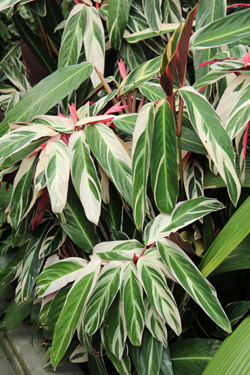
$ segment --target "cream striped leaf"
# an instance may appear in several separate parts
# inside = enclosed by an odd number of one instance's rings
[[[191,159],[186,165],[183,172],[184,184],[186,195],[188,200],[199,197],[200,196],[204,196],[204,172],[202,167],[197,159]]]
[[[164,0],[162,4],[163,10],[162,9],[163,17],[163,18],[166,23],[176,22],[181,22],[182,18],[182,9],[181,5],[180,0]]]
[[[148,302],[146,305],[146,318],[145,323],[147,328],[155,339],[163,343],[163,344],[166,348],[168,342],[167,341],[167,331],[165,323],[151,306]]]
[[[162,16],[161,12],[161,8],[162,0],[143,0],[143,5],[147,21],[153,31],[160,31],[161,21]]]
[[[99,220],[101,209],[101,188],[94,163],[91,157],[89,149],[86,143],[85,133],[83,131],[72,133],[69,142],[69,148],[71,163],[71,175],[74,187],[78,196],[80,199],[84,209],[87,219],[97,225]]]
[[[107,24],[110,42],[111,48],[118,50],[121,48],[121,44],[123,39],[123,34],[128,21],[130,8],[131,4],[131,0],[109,0]]]
[[[2,69],[5,74],[9,80],[14,85],[23,93],[24,93],[32,88],[31,87],[28,78],[28,74],[24,64],[16,57],[12,56],[6,61],[2,61],[1,64]]]
[[[144,95],[149,101],[153,101],[153,102],[164,99],[166,96],[166,95],[159,83],[150,82],[149,80],[149,82],[145,82],[142,86],[139,87],[139,90],[143,96]]]
[[[113,131],[100,122],[87,128],[86,133],[86,137],[91,150],[98,161],[101,165],[105,172],[128,203],[132,207],[132,162],[127,152]]]
[[[87,7],[83,4],[77,4],[72,10],[69,15],[63,32],[59,53],[58,60],[58,68],[60,68],[71,65],[77,64],[78,60],[81,50],[86,23],[87,17]]]
[[[82,271],[88,264],[88,263],[85,259],[72,257],[71,258],[63,260],[56,262],[51,265],[47,266],[43,271],[37,278],[36,282],[37,288],[37,293],[39,297],[44,297],[47,295],[51,294],[60,289],[61,289],[69,283],[74,281],[78,278]]]
[[[133,134],[136,122],[138,115],[137,113],[128,113],[130,114],[126,114],[120,115],[115,118],[114,118],[113,122],[116,126],[118,129],[130,134]]]
[[[244,154],[243,142],[244,136],[246,132],[246,127],[239,132],[235,138],[235,144],[238,156],[239,165],[240,169],[240,179],[242,184],[244,184],[245,178],[245,174],[246,162]]]
[[[234,139],[237,134],[245,127],[249,120],[250,116],[250,83],[248,83],[248,84],[241,93],[232,110],[227,121],[226,126],[226,130],[230,138],[230,139]]]
[[[124,313],[126,324],[127,333],[130,340],[133,345],[137,346],[141,345],[142,336],[144,328],[145,322],[145,311],[143,299],[143,292],[142,287],[137,277],[137,270],[135,265],[133,262],[129,262],[124,270],[121,281],[120,297],[123,304]]]
[[[67,237],[66,233],[64,232],[59,224],[60,223],[55,223],[50,227],[42,244],[39,253],[39,258],[43,258],[53,253],[63,245]]]
[[[224,208],[224,205],[216,199],[204,197],[199,197],[187,201],[179,202],[176,206],[171,215],[164,214],[160,214],[147,225],[144,232],[144,243],[148,245],[167,236],[172,232],[176,232],[177,230],[186,226],[190,224],[204,216],[214,211]]]
[[[147,103],[141,110],[137,118],[135,129],[133,134],[132,149],[132,199],[134,220],[138,229],[142,229],[146,212],[146,200],[147,182],[149,170],[154,125],[154,103]]]
[[[183,87],[180,91],[186,105],[192,125],[199,136],[200,139],[218,170],[227,187],[230,198],[234,205],[236,205],[240,195],[241,187],[235,168],[235,156],[231,141],[223,127],[218,116],[208,101],[191,87]]]
[[[161,23],[159,32],[155,32],[150,28],[144,28],[143,30],[137,31],[131,34],[126,30],[125,29],[124,38],[125,40],[130,43],[137,43],[143,40],[149,39],[156,37],[160,35],[164,35],[164,34],[173,32],[181,25],[178,23]],[[162,50],[162,52],[164,48],[160,43],[160,50]],[[155,47],[159,55],[159,48]]]
[[[121,262],[112,261],[105,265],[100,274],[94,289],[88,302],[84,314],[83,318],[84,324],[84,331],[90,335],[93,335],[100,327],[103,322],[108,310],[114,299],[118,291],[119,287],[119,281],[121,269]]]
[[[182,287],[186,290],[195,301],[208,315],[216,324],[227,332],[231,332],[231,325],[218,299],[214,288],[203,276],[195,265],[178,245],[168,239],[164,239],[156,243],[163,260],[170,271],[178,281]]]
[[[120,360],[121,360],[124,351],[127,334],[125,324],[124,314],[121,301],[117,297],[109,309],[109,311],[104,323],[104,328],[107,339],[108,345],[111,352]]]
[[[29,126],[22,126],[15,130],[14,130],[0,138],[0,159],[1,169],[20,160],[27,156],[39,146],[39,144],[43,143],[46,138],[54,136],[58,134],[53,130],[45,126],[41,125],[33,125]]]
[[[67,198],[69,176],[70,172],[70,164],[69,151],[67,146],[61,141],[57,141],[48,144],[46,148],[46,153],[50,156],[46,159],[45,168],[47,186],[51,202],[52,210],[55,213],[61,213],[65,206]]]
[[[182,330],[181,325],[181,321],[178,309],[176,303],[172,294],[167,285],[165,277],[161,269],[156,262],[155,262],[148,256],[140,257],[137,263],[138,274],[138,278],[144,289],[147,295],[149,301],[151,305],[156,311],[161,318],[172,328],[177,335],[181,335],[180,334]]]
[[[31,158],[26,158],[22,161],[14,180],[12,193],[10,205],[9,220],[12,227],[16,228],[20,222],[27,206],[28,205],[31,188],[31,184],[32,182],[35,165],[37,159],[36,155]]]
[[[100,17],[97,11],[94,7],[87,7],[87,21],[85,30],[84,35],[84,45],[86,57],[87,61],[91,63],[96,67],[98,71],[104,74],[104,65],[105,47],[104,30],[102,22]],[[95,87],[101,82],[95,71],[90,76],[94,87]]]
[[[46,188],[46,179],[45,170],[46,158],[48,157],[46,153],[46,149],[44,149],[40,152],[38,161],[36,167],[34,177],[34,187],[36,191],[42,190],[45,186]]]
[[[124,261],[128,261],[133,259],[134,254],[138,255],[139,257],[142,252],[144,247],[141,243],[136,240],[129,240],[125,241],[107,241],[97,244],[93,249],[93,255],[97,255],[100,259],[108,261],[111,260]]]
[[[157,207],[161,213],[170,214],[174,208],[176,203],[179,188],[178,179],[177,148],[175,125],[175,121],[170,106],[166,100],[161,100],[156,107],[155,123],[155,127],[153,141],[151,163],[151,182],[154,195],[154,199]]]
[[[50,128],[51,128],[60,133],[72,133],[74,130],[74,123],[71,119],[58,116],[45,115],[41,115],[39,116],[35,116],[32,120],[32,124],[40,124],[45,125]]]
[[[159,375],[160,371],[160,367],[162,362],[162,355],[163,347],[162,343],[157,340],[146,330],[145,331],[143,337],[142,345],[141,350],[142,360],[144,365],[143,367],[144,371],[143,374],[148,375]]]

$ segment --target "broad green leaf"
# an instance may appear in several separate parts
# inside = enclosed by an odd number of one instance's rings
[[[184,180],[184,184],[186,195],[189,200],[200,196],[204,196],[204,172],[198,160],[199,159],[193,159],[188,162],[185,167],[183,173]]]
[[[33,304],[33,299],[29,299],[29,300],[20,304],[19,304],[14,300],[11,301],[7,308],[6,313],[0,324],[0,331],[7,331],[12,330],[16,328],[21,324],[23,320],[29,317],[31,313]]]
[[[99,220],[101,209],[101,189],[100,182],[97,176],[97,172],[88,147],[86,143],[85,134],[83,131],[79,131],[72,134],[69,141],[69,147],[71,166],[71,175],[73,184],[77,194],[80,199],[86,215],[87,219],[97,225]]]
[[[163,346],[162,343],[157,340],[146,330],[145,329],[143,336],[142,344],[141,349],[142,358],[145,366],[145,375],[150,375],[152,374],[157,375],[159,374],[161,362]]]
[[[108,241],[102,242],[96,245],[93,250],[93,254],[98,256],[100,259],[109,261],[110,260],[125,261],[129,261],[133,259],[134,254],[138,255],[139,257],[142,252],[144,247],[141,243],[136,240],[129,240],[125,241]]]
[[[160,84],[151,82],[146,82],[141,86],[139,88],[140,93],[145,96],[148,100],[153,101],[157,101],[165,98],[166,96],[166,95]]]
[[[143,5],[145,13],[148,23],[153,31],[159,32],[160,30],[162,16],[161,11],[161,6],[162,0],[143,0]]]
[[[113,131],[100,122],[87,128],[86,133],[86,137],[91,150],[98,161],[101,165],[105,172],[114,184],[118,190],[124,197],[131,207],[132,205],[132,179],[131,172],[132,162],[127,152]]]
[[[25,67],[18,58],[14,57],[11,57],[11,58],[7,60],[9,61],[1,62],[1,66],[3,70],[9,81],[10,81],[23,93],[31,89],[30,83],[29,83],[27,75],[27,71]]]
[[[248,316],[236,329],[222,344],[208,365],[202,375],[215,375],[213,374],[222,375],[228,373],[236,375],[248,375],[250,371],[249,351],[250,349],[250,316]]]
[[[131,44],[126,42],[127,41],[123,41],[121,49],[121,55],[123,60],[128,67],[131,72],[134,69],[139,65],[147,61],[144,51],[142,47],[139,43],[135,44]]]
[[[43,271],[37,278],[36,282],[37,288],[37,294],[41,297],[51,294],[60,289],[61,289],[69,283],[74,281],[79,278],[85,268],[88,264],[86,260],[80,258],[70,257],[70,258],[55,262],[51,265],[47,266]]]
[[[231,43],[248,36],[249,35],[250,27],[248,20],[250,15],[250,9],[245,9],[247,10],[240,11],[214,21],[196,31],[191,38],[190,43],[190,49],[201,49],[206,48],[217,47],[229,43]]]
[[[59,141],[52,142],[47,145],[46,150],[48,157],[45,162],[45,167],[46,181],[51,203],[53,213],[61,213],[65,206],[67,198],[69,176],[70,174],[70,160],[68,147],[65,144],[65,143],[59,140]]]
[[[161,23],[159,27],[159,31],[154,31],[153,32],[151,28],[144,28],[143,30],[137,31],[133,33],[130,33],[126,30],[125,29],[124,38],[125,40],[130,43],[137,43],[144,40],[151,38],[158,37],[156,36],[162,35],[173,32],[178,28],[180,24],[178,23]]]
[[[148,245],[167,236],[171,233],[190,224],[211,212],[224,208],[223,204],[222,204],[216,199],[203,197],[199,197],[191,200],[180,202],[177,204],[171,215],[164,214],[160,214],[147,225],[144,232],[143,238],[146,245]]]
[[[151,304],[147,303],[146,308],[146,318],[145,323],[147,328],[155,339],[163,343],[164,346],[167,346],[167,331],[165,323],[156,312],[150,305]]]
[[[170,347],[171,359],[175,375],[198,375],[202,374],[207,365],[210,361],[220,346],[221,342],[217,340],[207,339],[195,338],[193,339],[188,339],[180,341],[171,345]]]
[[[60,68],[71,65],[76,64],[78,60],[81,50],[86,23],[87,15],[86,5],[82,4],[77,4],[70,13],[66,23],[62,37],[61,44],[59,52],[58,61],[58,68]]]
[[[12,252],[8,251],[6,255],[4,256],[8,259],[10,257],[11,257],[8,263],[0,271],[0,285],[8,284],[9,283],[18,277],[20,273],[24,255],[25,254],[26,246],[24,246],[19,249],[14,249]]]
[[[215,240],[210,247],[206,253],[199,267],[203,275],[206,277],[217,268],[220,264],[240,243],[246,236],[250,231],[250,223],[248,219],[249,212],[250,206],[250,198],[247,198],[241,206],[237,210],[234,214],[229,220]]]
[[[204,146],[207,149],[208,153],[223,179],[226,182],[229,195],[234,205],[236,205],[240,195],[241,187],[235,168],[235,157],[231,141],[223,127],[218,116],[208,101],[200,94],[190,87],[185,87],[180,90],[182,96],[187,107],[190,119],[193,126]]]
[[[104,329],[110,351],[120,360],[121,360],[124,351],[127,334],[125,324],[124,314],[122,304],[118,297],[116,298],[109,310],[106,318],[104,322]]]
[[[0,178],[1,183],[0,190],[0,211],[5,211],[7,207],[8,206],[11,199],[12,191],[12,185],[9,185],[9,189],[7,191],[6,188],[6,183],[1,181],[1,179]]]
[[[22,162],[16,175],[14,180],[10,206],[9,218],[11,226],[13,226],[13,228],[17,228],[28,204],[31,189],[31,185],[36,161],[37,157],[33,156],[32,158],[25,158]]]
[[[105,50],[104,28],[100,17],[97,11],[94,7],[86,7],[87,13],[87,18],[86,27],[84,33],[84,45],[86,57],[87,61],[88,61],[94,65],[100,73],[104,74]],[[95,71],[91,74],[91,78],[94,88],[101,82]]]
[[[22,126],[14,130],[0,138],[0,157],[1,169],[10,165],[22,159],[27,156],[43,142],[49,137],[52,137],[58,135],[55,131],[46,127],[42,125],[33,125],[29,126]]]
[[[145,322],[145,310],[143,300],[143,294],[142,287],[138,280],[136,267],[133,262],[129,262],[126,267],[123,273],[121,281],[121,288],[120,293],[121,299],[123,306],[127,332],[129,338],[132,344],[136,346],[141,345],[142,336],[144,328]]]
[[[58,223],[56,223],[49,229],[43,242],[40,249],[39,256],[40,258],[44,258],[46,256],[50,255],[56,251],[56,250],[62,246],[65,241],[67,236]]]
[[[226,306],[225,310],[227,314],[232,325],[234,325],[249,311],[250,305],[250,301],[237,301],[231,303]]]
[[[139,280],[143,287],[147,295],[149,301],[151,305],[156,311],[161,318],[172,328],[177,335],[180,335],[182,329],[181,326],[181,322],[179,312],[176,303],[172,294],[167,285],[165,277],[162,271],[157,262],[153,261],[150,256],[144,256],[140,257],[137,263],[138,275]]]
[[[145,82],[152,78],[155,74],[159,72],[160,68],[160,65],[161,57],[157,57],[153,59],[148,61],[147,62],[140,65],[131,72],[122,82],[120,86],[120,89],[119,96],[123,95],[132,90],[133,90]]]
[[[170,356],[169,347],[165,347],[167,348],[163,348],[162,358],[161,363],[160,371],[159,375],[166,375],[166,374],[170,375],[174,375],[173,368]]]
[[[93,335],[101,325],[107,313],[107,312],[117,293],[119,288],[119,282],[121,267],[121,263],[116,261],[112,261],[103,267],[93,291],[89,300],[86,307],[83,318],[84,324],[84,329],[89,335]]]
[[[177,147],[175,127],[175,121],[170,106],[166,100],[161,100],[156,107],[155,126],[153,140],[151,160],[151,181],[154,198],[155,203],[160,212],[170,214],[174,208],[176,203],[179,188],[178,181]]]
[[[131,0],[110,0],[108,5],[108,13],[107,24],[110,42],[111,48],[118,50],[121,48],[121,44],[123,39],[123,34],[128,21],[130,8],[131,4]]]
[[[128,114],[120,115],[115,118],[114,118],[113,122],[118,129],[125,132],[126,133],[133,134],[138,114],[130,113],[132,114]]]
[[[24,95],[14,108],[10,111],[0,125],[0,137],[8,131],[8,122],[14,122],[29,121],[36,115],[41,115],[47,113],[50,108],[51,108],[59,102],[89,77],[93,69],[92,64],[85,62],[80,64],[62,68],[53,73],[49,76],[45,78]]]
[[[81,316],[84,304],[86,304],[88,297],[91,291],[95,284],[97,274],[99,270],[98,268],[93,270],[93,267],[87,266],[79,276],[80,277],[76,280],[68,294],[64,305],[58,320],[56,324],[55,329],[50,355],[51,362],[53,367],[56,368],[63,356],[72,339],[77,326]]]
[[[32,124],[40,124],[45,125],[54,130],[61,133],[72,133],[74,129],[74,122],[70,119],[62,117],[57,116],[45,115],[41,115],[39,116],[34,116],[32,120]]]
[[[133,135],[132,148],[132,203],[134,220],[138,229],[142,229],[146,213],[146,202],[147,182],[149,170],[153,135],[154,129],[154,103],[149,103],[143,106],[138,115]]]
[[[167,239],[162,240],[157,242],[157,246],[164,262],[169,270],[178,281],[182,287],[186,290],[195,301],[208,315],[216,324],[227,332],[231,331],[230,323],[220,303],[217,298],[215,289],[213,287],[203,276],[191,260],[179,246],[173,242]]]
[[[77,196],[71,183],[70,182],[68,191],[68,195],[65,207],[60,217],[58,214],[58,218],[63,229],[71,239],[79,248],[88,253],[92,253],[93,248],[98,241],[96,234],[94,231],[93,227],[86,217],[80,201]]]

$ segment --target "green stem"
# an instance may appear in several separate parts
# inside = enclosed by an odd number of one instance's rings
[[[134,91],[133,96],[132,111],[133,112],[135,113],[136,111],[136,101],[137,93],[138,89],[136,88]]]

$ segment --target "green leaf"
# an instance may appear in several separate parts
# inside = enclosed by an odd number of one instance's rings
[[[234,214],[229,220],[215,240],[210,247],[206,253],[199,267],[203,275],[206,277],[219,266],[222,261],[235,249],[246,236],[250,231],[250,223],[248,219],[250,206],[250,196],[244,202],[237,210]]]
[[[224,208],[223,204],[222,204],[216,199],[203,197],[199,197],[191,200],[180,202],[177,204],[171,215],[164,214],[160,214],[147,225],[144,232],[143,237],[144,243],[148,245],[167,236],[171,233],[190,224],[211,212]]]
[[[180,341],[170,346],[171,359],[175,375],[198,375],[202,374],[207,365],[210,361],[220,346],[221,342],[217,340],[207,339],[196,338],[192,339],[188,339]]]
[[[166,100],[161,100],[156,107],[155,126],[153,141],[151,161],[151,182],[154,195],[154,199],[157,207],[160,212],[170,214],[174,208],[177,200],[179,187],[178,180],[177,148],[175,126],[175,121],[170,106]]]
[[[143,5],[145,13],[148,23],[153,31],[160,31],[161,19],[162,19],[161,8],[161,0],[143,0]]]
[[[80,55],[81,50],[82,46],[84,33],[86,24],[87,14],[86,6],[83,4],[77,4],[70,13],[66,23],[62,37],[61,44],[59,52],[58,61],[58,68],[61,68],[67,66],[76,64]]]
[[[27,75],[27,71],[24,65],[24,64],[21,63],[19,59],[15,57],[11,57],[11,58],[7,60],[9,61],[1,62],[1,66],[3,70],[9,81],[11,81],[20,91],[24,93],[29,90],[31,89],[28,79]]]
[[[249,374],[250,370],[249,352],[250,348],[250,316],[248,316],[227,339],[223,342],[218,350],[208,365],[202,375],[226,374],[229,370],[231,374],[238,375],[245,375]]]
[[[130,72],[134,69],[139,65],[147,61],[144,51],[142,47],[139,43],[134,45],[135,44],[130,44],[125,41],[123,41],[121,48],[121,54],[122,58],[125,63],[129,68]]]
[[[211,70],[204,76],[203,76],[196,81],[193,86],[196,90],[199,90],[203,88],[208,85],[212,84],[226,77],[229,73],[229,71],[217,70]]]
[[[132,43],[137,43],[144,40],[151,38],[157,37],[160,35],[162,35],[173,32],[181,25],[178,23],[162,23],[159,28],[159,32],[154,31],[153,32],[151,28],[145,28],[142,30],[132,33],[132,34],[125,30],[124,37],[127,42]]]
[[[77,194],[80,199],[86,215],[87,219],[97,225],[99,220],[101,209],[101,189],[100,182],[97,176],[97,172],[88,147],[86,143],[85,133],[82,131],[80,132],[76,132],[71,135],[69,142],[69,148],[71,163],[71,171],[72,181],[75,188]]]
[[[118,190],[124,197],[131,207],[132,205],[131,199],[132,193],[131,160],[127,152],[112,130],[101,123],[98,123],[87,128],[86,133],[87,140],[92,152],[106,173]]]
[[[159,375],[174,375],[172,364],[170,356],[169,348],[167,347],[165,348],[163,348],[162,359],[161,364],[160,371]]]
[[[121,281],[121,289],[120,294],[123,305],[126,324],[127,333],[130,340],[133,345],[137,346],[141,345],[142,335],[144,329],[145,319],[145,310],[143,300],[143,296],[142,287],[139,282],[137,278],[137,272],[135,264],[133,262],[129,262],[126,267],[123,273]]]
[[[87,304],[83,319],[84,321],[84,329],[89,335],[93,335],[101,325],[107,313],[107,312],[117,293],[119,288],[119,282],[121,267],[121,263],[116,261],[112,261],[103,267],[91,296]]]
[[[44,240],[41,246],[41,247],[39,254],[39,258],[43,258],[53,253],[59,248],[62,246],[65,241],[67,236],[58,223],[56,223],[52,225],[52,226],[48,231]]]
[[[190,41],[190,49],[199,49],[215,47],[223,45],[228,43],[232,43],[249,35],[250,27],[248,20],[250,15],[250,9],[245,9],[247,10],[240,11],[214,21],[203,27],[194,33]]]
[[[157,340],[163,343],[164,346],[167,346],[167,330],[165,324],[165,323],[150,305],[151,304],[147,303],[146,308],[146,321],[145,321],[147,329],[148,329],[153,337]]]
[[[164,99],[166,96],[166,95],[160,84],[151,82],[146,82],[141,86],[140,85],[139,90],[141,93],[143,95],[149,100],[154,102],[160,100]]]
[[[111,48],[118,50],[121,48],[121,44],[123,39],[123,34],[128,21],[130,8],[131,4],[131,0],[110,0],[108,5],[108,12],[107,25],[109,36]]]
[[[84,62],[83,63],[59,69],[41,81],[22,97],[15,107],[10,111],[2,122],[0,128],[0,137],[8,131],[8,122],[14,122],[29,121],[36,115],[40,115],[44,114],[71,92],[90,76],[93,69],[92,64]]]
[[[145,365],[145,375],[152,375],[150,374],[159,375],[161,360],[163,347],[162,343],[158,341],[146,330],[145,331],[143,337],[141,350],[143,361]]]
[[[94,231],[93,227],[86,217],[83,209],[81,203],[78,198],[71,183],[70,182],[68,191],[68,195],[65,207],[61,216],[58,216],[59,221],[63,229],[75,244],[81,249],[88,253],[92,253],[93,248],[98,241],[96,234]]]
[[[6,313],[0,324],[0,331],[6,331],[11,330],[16,328],[21,324],[23,320],[27,318],[31,313],[32,308],[33,304],[33,299],[29,299],[29,300],[23,303],[19,304],[17,304],[17,302],[13,300],[8,306]]]
[[[132,114],[128,114],[120,115],[115,118],[114,118],[113,122],[118,129],[125,132],[126,133],[133,134],[138,114],[130,113]]]
[[[89,266],[84,268],[78,279],[75,282],[69,292],[58,320],[56,324],[55,329],[50,355],[51,362],[53,367],[56,368],[63,356],[72,339],[77,326],[81,316],[84,304],[87,302],[87,299],[91,291],[94,286],[97,275],[99,269],[93,271]]]
[[[167,285],[165,277],[160,267],[157,262],[152,259],[150,256],[146,256],[140,257],[137,263],[138,272],[138,276],[139,280],[143,287],[147,295],[149,301],[151,305],[156,311],[161,318],[172,328],[177,335],[180,335],[181,331],[181,322],[179,312],[176,303],[172,294]]]
[[[132,203],[134,220],[138,229],[142,229],[146,213],[146,202],[147,182],[149,170],[153,134],[154,130],[154,103],[149,103],[143,106],[138,115],[133,135],[132,148]]]
[[[231,331],[230,323],[220,303],[217,298],[215,289],[213,287],[203,276],[191,260],[178,245],[167,239],[165,239],[157,242],[157,246],[164,262],[171,273],[178,281],[182,287],[186,290],[195,301],[208,315],[216,324],[227,332]]]
[[[204,172],[198,160],[199,159],[191,159],[193,160],[189,160],[184,169],[183,174],[184,180],[184,184],[186,195],[189,200],[204,195]]]
[[[13,189],[11,198],[9,216],[10,223],[13,228],[17,228],[28,204],[31,189],[31,185],[37,156],[36,155],[31,158],[26,158],[23,160],[15,177],[13,185]]]
[[[32,120],[32,124],[40,124],[45,125],[50,128],[60,133],[69,133],[71,134],[74,130],[74,123],[72,119],[70,118],[66,118],[57,116],[45,115],[41,115],[39,116],[35,116]]]
[[[6,265],[0,271],[0,285],[8,284],[9,283],[18,277],[20,272],[21,272],[21,268],[26,248],[26,246],[24,246],[19,249],[15,249],[11,251],[10,252],[9,250],[5,256],[8,260],[10,257],[10,259]]]
[[[100,259],[110,261],[108,260],[127,261],[132,260],[135,253],[139,257],[142,252],[144,247],[141,243],[136,240],[127,240],[125,241],[107,241],[100,243],[95,246],[93,250],[93,254],[98,256]]]
[[[118,297],[116,298],[109,310],[106,318],[104,324],[104,329],[110,351],[120,360],[121,360],[124,351],[127,334],[125,324],[124,314],[122,304]]]
[[[212,160],[219,172],[221,176],[226,183],[230,198],[235,206],[240,196],[241,187],[235,168],[235,157],[231,141],[223,127],[218,116],[208,101],[200,94],[190,87],[185,87],[180,90],[182,96],[186,104],[191,122],[194,128]]]

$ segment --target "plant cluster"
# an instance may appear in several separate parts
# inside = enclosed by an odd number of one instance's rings
[[[249,310],[249,273],[250,264],[249,241],[250,223],[248,219],[250,177],[248,164],[247,145],[250,111],[249,4],[228,4],[224,1],[134,0],[84,1],[6,0],[1,2],[0,8],[11,47],[0,63],[0,182],[0,295],[11,285],[15,294],[6,310],[0,326],[1,330],[11,329],[30,316],[35,327],[42,326],[47,343],[49,360],[53,368],[69,357],[74,362],[88,363],[83,369],[93,374],[206,374],[225,374],[237,350],[238,355],[229,374],[248,374],[250,325],[248,317],[238,324]]]

